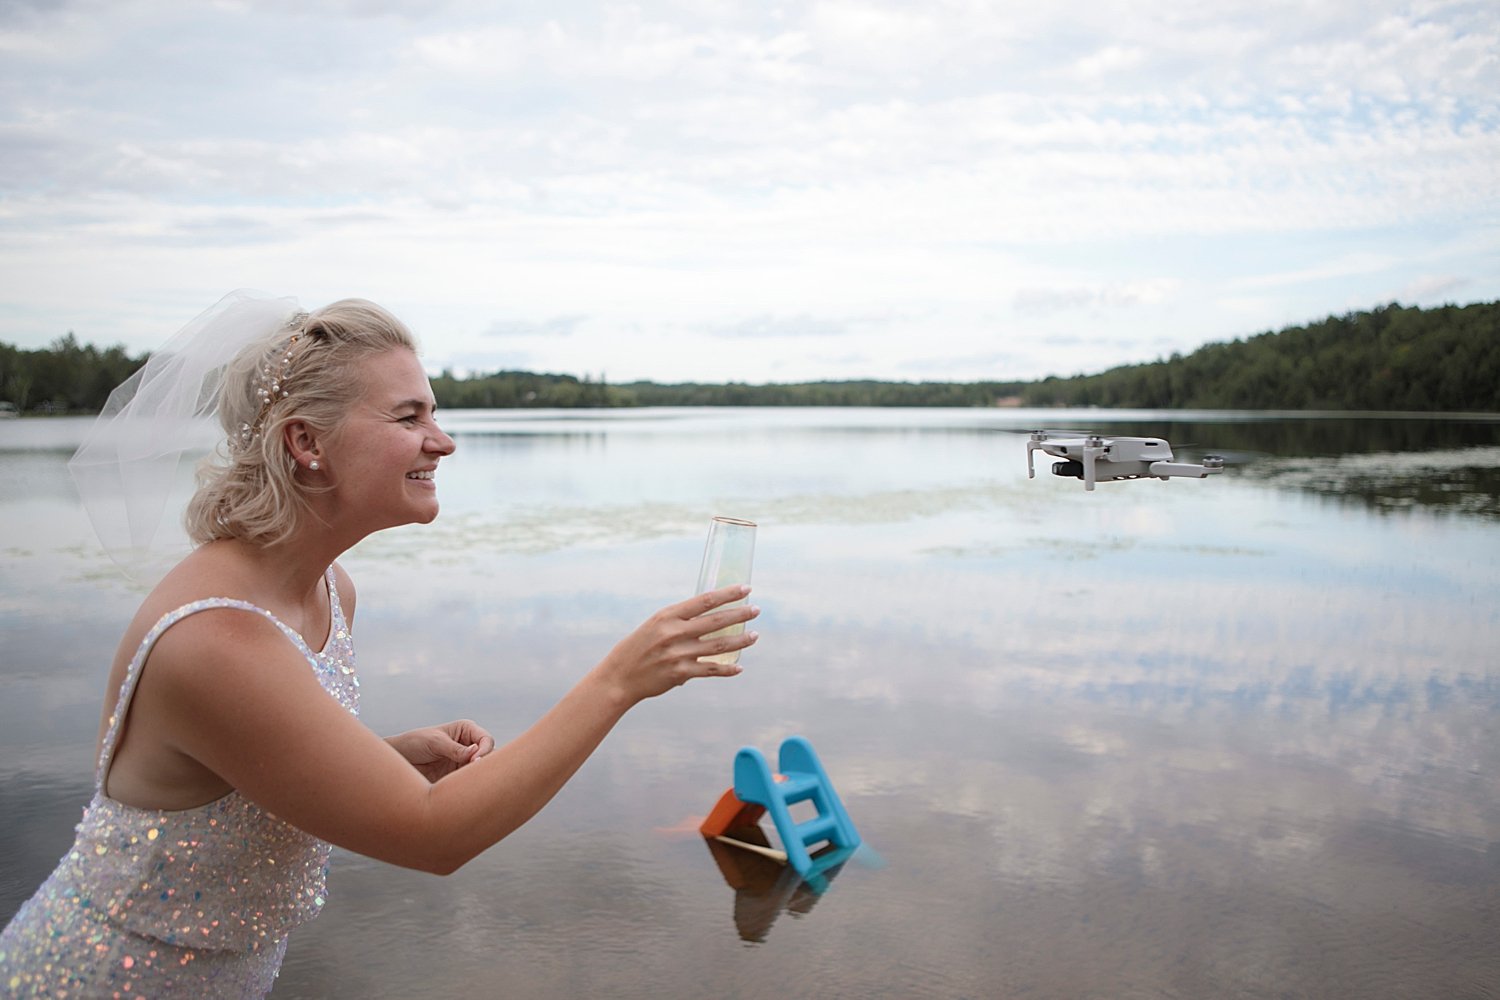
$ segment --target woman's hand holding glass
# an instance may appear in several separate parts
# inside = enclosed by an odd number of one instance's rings
[[[759,634],[749,630],[734,634],[709,635],[735,625],[742,625],[759,616],[760,609],[743,601],[751,590],[747,585],[732,585],[698,595],[660,610],[614,647],[597,668],[604,677],[619,688],[629,705],[663,693],[696,677],[733,676],[742,670],[737,664],[700,661],[701,657],[737,652],[756,643]]]

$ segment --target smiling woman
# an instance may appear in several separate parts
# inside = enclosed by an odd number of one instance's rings
[[[502,748],[475,722],[461,720],[381,739],[357,720],[359,693],[352,639],[354,584],[335,560],[355,543],[382,528],[432,521],[439,511],[434,474],[455,443],[436,423],[433,397],[408,330],[374,304],[347,299],[308,315],[290,301],[237,292],[200,317],[116,394],[75,460],[81,490],[108,546],[123,523],[129,550],[153,547],[164,496],[157,479],[191,445],[193,417],[214,412],[226,436],[203,470],[186,518],[196,548],[156,584],[125,631],[109,675],[100,722],[94,792],[71,849],[0,936],[0,981],[13,996],[263,996],[273,985],[292,929],[317,915],[326,902],[326,871],[332,844],[413,869],[450,873],[528,821],[562,787],[630,707],[696,677],[740,672],[699,658],[749,647],[756,635],[702,637],[758,615],[753,606],[722,607],[749,592],[732,586],[663,609],[623,640],[533,727]],[[111,522],[106,514],[123,499],[127,517]]]

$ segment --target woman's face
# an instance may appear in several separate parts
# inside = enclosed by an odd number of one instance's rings
[[[354,517],[362,534],[408,523],[433,521],[439,510],[434,476],[440,459],[454,452],[454,442],[435,422],[435,402],[428,379],[413,351],[396,349],[370,357],[359,369],[364,390],[341,425],[329,437],[320,463],[333,487],[340,517]]]

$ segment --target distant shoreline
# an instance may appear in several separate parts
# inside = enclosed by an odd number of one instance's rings
[[[570,409],[681,406],[946,407],[1000,409],[1081,408],[1175,410],[1254,410],[1440,413],[1500,413],[1500,302],[1422,309],[1394,304],[1228,342],[1208,344],[1185,356],[1118,367],[1097,374],[1026,381],[914,382],[865,379],[775,383],[616,383],[569,375],[507,370],[460,379],[447,370],[431,379],[438,405],[447,409]],[[46,350],[26,351],[0,343],[0,397],[23,412],[98,413],[111,390],[146,362],[117,347],[105,349],[79,343],[71,333]]]

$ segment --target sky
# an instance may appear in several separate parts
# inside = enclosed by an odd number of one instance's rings
[[[351,295],[385,304],[416,331],[431,371],[537,370],[619,381],[1008,380],[1091,372],[1393,302],[1420,306],[1500,300],[1500,3],[1368,0],[919,2],[477,2],[473,0],[0,0],[0,340],[32,349],[66,334],[143,354],[233,288],[296,296],[308,309]]]

